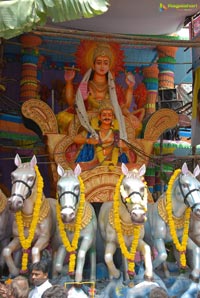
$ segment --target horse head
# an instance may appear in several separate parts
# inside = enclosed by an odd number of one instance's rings
[[[16,167],[17,165],[17,169],[11,173],[11,183],[12,181],[11,195],[8,199],[9,208],[12,212],[16,212],[22,210],[24,205],[25,200],[31,197],[34,188],[36,183],[36,173],[34,168],[37,163],[37,160],[35,156],[33,156],[30,162],[26,163],[22,163],[21,159],[17,153],[14,160]]]
[[[143,177],[146,171],[146,166],[144,165],[138,170],[135,169],[131,171],[130,172],[124,163],[121,168],[124,175],[125,176],[122,181],[120,188],[121,199],[131,217],[132,222],[138,224],[142,224],[146,221],[147,203],[147,187],[146,185]]]
[[[187,207],[190,207],[194,215],[200,218],[200,183],[196,177],[200,174],[200,170],[199,165],[196,166],[192,174],[189,170],[186,163],[184,163],[182,167],[180,175],[177,178],[176,182],[176,186],[172,190],[175,196],[179,201],[182,200]]]
[[[57,183],[57,188],[58,200],[61,207],[61,217],[64,223],[69,223],[74,221],[76,217],[77,210],[79,205],[80,193],[80,183],[78,177],[79,176],[81,172],[81,168],[78,164],[74,170],[64,170],[61,165],[57,165],[57,171],[60,177],[60,178]]]

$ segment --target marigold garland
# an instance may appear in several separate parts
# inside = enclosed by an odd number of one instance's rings
[[[56,210],[57,220],[61,239],[66,249],[66,251],[70,253],[69,263],[69,267],[68,274],[73,276],[74,272],[75,265],[76,259],[76,253],[78,246],[78,242],[80,235],[82,219],[84,210],[85,200],[85,191],[83,182],[80,176],[77,178],[79,179],[80,187],[80,198],[78,210],[76,217],[75,227],[74,236],[71,244],[67,236],[67,234],[65,230],[65,226],[62,220],[61,215],[61,210],[59,202],[57,200]]]
[[[119,202],[120,192],[120,186],[122,181],[125,175],[121,175],[116,186],[115,190],[113,206],[114,214],[114,220],[115,228],[116,230],[121,251],[124,256],[128,261],[128,272],[130,275],[134,275],[135,263],[134,264],[135,255],[138,244],[139,239],[141,230],[141,226],[139,225],[134,225],[133,239],[130,250],[129,252],[128,250],[125,243],[123,235],[122,230],[119,213],[120,201]]]
[[[27,238],[25,238],[24,233],[24,225],[23,221],[22,212],[20,211],[16,212],[15,218],[16,218],[17,227],[19,236],[20,243],[23,249],[22,262],[21,266],[22,265],[21,269],[22,271],[26,271],[27,270],[28,260],[28,255],[29,249],[31,246],[35,233],[36,228],[39,218],[40,210],[42,202],[43,192],[43,187],[44,185],[42,176],[41,176],[37,166],[34,167],[36,173],[37,181],[37,194],[34,206],[32,220],[29,230],[29,233]]]
[[[187,208],[185,212],[185,216],[183,232],[182,243],[180,243],[178,238],[177,236],[175,224],[173,219],[172,208],[172,199],[171,197],[173,185],[176,179],[182,170],[178,169],[173,173],[173,174],[170,179],[166,193],[166,209],[168,217],[168,222],[171,236],[176,248],[180,253],[180,261],[182,268],[186,267],[186,256],[185,256],[188,237],[189,226],[190,214],[191,211],[189,207]]]

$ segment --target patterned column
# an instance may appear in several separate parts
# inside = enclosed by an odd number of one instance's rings
[[[20,101],[23,102],[30,99],[34,99],[39,97],[38,90],[39,92],[39,87],[37,75],[38,67],[39,54],[38,47],[42,42],[41,38],[32,34],[26,34],[28,35],[23,35],[20,40],[21,40],[22,46],[23,47],[22,52],[22,72],[20,84]]]
[[[143,68],[143,74],[144,78],[143,82],[145,83],[147,90],[147,102],[145,108],[145,116],[146,116],[150,115],[156,111],[156,103],[158,95],[158,76],[159,72],[158,65],[156,64],[151,64],[153,65]]]
[[[175,47],[161,46],[157,46],[158,56],[159,56],[159,60],[157,61],[159,65],[159,88],[162,89],[173,89],[174,87],[174,71],[176,59],[175,60],[177,49],[179,48]]]

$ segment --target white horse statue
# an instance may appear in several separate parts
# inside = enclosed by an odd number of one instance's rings
[[[9,210],[7,202],[7,198],[3,191],[0,188],[0,277],[3,273],[4,265],[5,265],[5,261],[2,252],[3,254],[3,249],[8,245],[11,240],[12,234],[12,226],[14,217],[12,213]]]
[[[81,168],[79,163],[72,172],[72,170],[65,170],[58,164],[57,171],[60,177],[57,183],[57,192],[58,196],[57,205],[57,211],[58,231],[57,236],[59,236],[59,240],[55,242],[60,244],[55,258],[54,271],[57,273],[62,273],[64,262],[67,252],[69,255],[69,261],[68,274],[73,276],[75,270],[75,281],[78,282],[82,281],[83,277],[83,271],[87,252],[90,252],[90,265],[91,263],[90,280],[92,281],[96,280],[96,243],[97,221],[95,212],[92,205],[85,201],[84,186],[82,181],[79,175],[81,174]]]
[[[162,264],[166,265],[167,253],[165,245],[166,243],[173,242],[176,249],[176,258],[178,254],[180,264],[183,268],[186,267],[186,258],[185,254],[187,249],[192,250],[193,260],[193,266],[191,275],[194,279],[199,278],[200,270],[200,252],[188,235],[190,216],[190,212],[197,217],[200,218],[200,183],[196,178],[200,172],[199,166],[196,166],[192,174],[189,170],[186,163],[184,163],[181,169],[176,170],[172,176],[169,182],[167,191],[159,198],[157,202],[153,204],[149,204],[148,209],[147,221],[145,224],[145,241],[157,250],[157,254],[153,261],[153,267],[156,268]],[[169,276],[169,272],[164,265],[166,276]]]
[[[153,274],[151,254],[151,248],[143,241],[144,231],[144,223],[146,219],[147,207],[147,188],[143,176],[146,170],[145,164],[138,170],[129,171],[124,163],[121,167],[123,175],[122,174],[116,187],[114,198],[114,202],[105,202],[101,207],[98,219],[99,219],[99,223],[100,231],[105,243],[105,252],[104,256],[109,272],[111,278],[120,278],[120,271],[114,263],[113,257],[117,248],[120,247],[124,264],[124,278],[127,282],[130,276],[134,274],[134,260],[136,251],[140,251],[144,257],[145,269],[144,275],[147,280],[153,280]]]
[[[27,271],[29,249],[30,251],[31,249],[32,263],[39,262],[41,255],[41,251],[45,249],[48,245],[52,236],[55,232],[55,216],[54,214],[56,199],[45,198],[43,191],[43,180],[36,165],[38,161],[34,155],[30,161],[23,164],[18,154],[17,154],[15,158],[15,164],[18,168],[11,173],[12,186],[10,198],[8,200],[9,207],[15,216],[13,224],[13,231],[12,240],[5,249],[4,247],[3,254],[11,276],[15,276],[19,274],[20,270],[16,265],[13,259],[13,253],[22,248],[22,252],[23,254],[21,271]]]

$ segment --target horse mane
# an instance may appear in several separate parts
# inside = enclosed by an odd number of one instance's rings
[[[26,168],[30,167],[30,168],[35,169],[31,167],[30,164],[29,162],[23,162],[25,163],[21,163],[17,168]]]
[[[128,178],[138,178],[142,180],[142,178],[143,177],[139,176],[139,171],[136,169],[133,170],[128,172],[126,176]]]
[[[74,173],[74,171],[70,169],[69,170],[65,170],[63,177],[66,177],[75,176]]]

